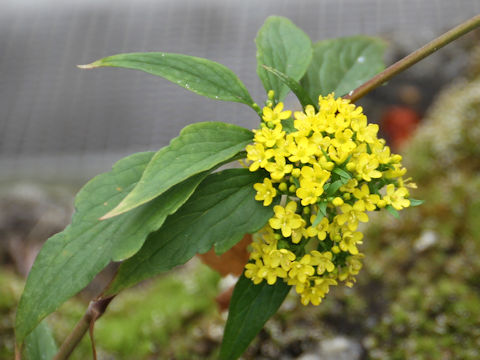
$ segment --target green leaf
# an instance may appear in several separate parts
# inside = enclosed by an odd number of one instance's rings
[[[340,187],[344,185],[344,181],[342,180],[338,180],[331,183],[330,183],[325,191],[327,196],[333,196],[337,191]]]
[[[45,321],[43,321],[27,336],[25,340],[24,351],[24,360],[50,360],[54,357],[58,350],[54,339],[51,331]]]
[[[327,202],[325,201],[323,201],[318,203],[319,209],[316,217],[312,225],[312,227],[316,227],[327,214],[326,210],[327,208]]]
[[[264,65],[264,69],[271,73],[277,77],[296,95],[302,106],[304,109],[308,105],[313,105],[318,112],[318,104],[314,103],[311,99],[308,94],[305,90],[299,83],[299,82],[279,71],[275,69],[268,66]]]
[[[281,121],[282,126],[282,130],[286,131],[287,135],[298,130],[294,127],[294,122],[293,118],[289,118]]]
[[[153,201],[121,216],[103,221],[97,219],[106,212],[114,207],[128,194],[138,181],[154,153],[148,152],[135,154],[121,160],[113,166],[112,171],[95,177],[78,193],[75,204],[76,210],[71,224],[62,232],[48,239],[37,257],[30,273],[17,311],[16,326],[17,339],[20,343],[31,330],[44,318],[69,298],[85,287],[110,261],[120,261],[132,256],[139,250],[149,233],[159,228],[168,215],[176,211],[190,196],[198,185],[207,176],[207,172],[199,174],[177,185]]]
[[[323,213],[319,212],[318,212],[316,217],[312,225],[313,228],[315,228],[321,221],[325,216]]]
[[[231,70],[219,63],[202,58],[179,54],[159,52],[148,52],[146,53],[135,53],[119,54],[104,58],[87,65],[81,65],[78,67],[89,69],[101,67],[118,67],[139,70],[158,76],[162,77],[176,84],[196,93],[213,99],[243,103],[252,107],[253,101],[245,86]]]
[[[399,218],[399,214],[397,210],[391,205],[387,205],[386,208],[387,211],[393,216],[398,219]]]
[[[337,167],[337,168],[334,169],[333,172],[334,173],[338,175],[343,178],[347,179],[351,179],[352,177],[352,176],[349,172]]]
[[[186,262],[197,253],[204,253],[214,246],[218,254],[224,252],[240,241],[245,234],[259,231],[273,214],[272,206],[266,207],[254,199],[256,193],[252,186],[256,183],[262,182],[265,176],[263,172],[250,172],[246,169],[230,169],[207,176],[188,201],[174,214],[167,218],[162,228],[150,235],[141,250],[133,257],[122,264],[119,269],[118,273],[107,294],[115,294],[120,290]]]
[[[263,84],[266,91],[275,90],[275,99],[282,101],[290,89],[276,76],[266,71],[263,65],[268,66],[277,70],[297,81],[301,79],[305,73],[312,58],[312,46],[310,38],[300,29],[289,20],[283,17],[273,16],[267,19],[259,31],[255,41],[257,46],[257,72]]]
[[[246,145],[252,141],[254,135],[251,131],[235,125],[218,122],[203,122],[187,126],[181,131],[179,136],[171,141],[170,145],[159,150],[149,163],[137,185],[119,205],[105,215],[104,219],[116,216],[131,210],[151,200],[160,195],[176,184],[196,174],[209,169],[233,157],[244,149]]]
[[[385,42],[377,38],[362,36],[353,36],[322,41],[314,45],[313,50],[313,59],[301,83],[313,99],[318,99],[319,95],[327,95],[334,91],[336,97],[343,96],[356,88],[384,69],[383,55],[386,46]]]
[[[424,203],[424,200],[420,200],[411,198],[407,200],[411,201],[410,202],[410,207],[413,207],[421,205]]]
[[[234,360],[239,358],[270,317],[275,314],[290,290],[290,286],[279,279],[274,285],[269,285],[265,282],[256,285],[242,274],[235,287],[230,304],[228,318],[225,329],[223,341],[221,346],[220,355],[220,360]]]

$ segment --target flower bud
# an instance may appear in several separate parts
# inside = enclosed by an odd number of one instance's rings
[[[342,198],[341,197],[337,197],[333,199],[332,203],[336,206],[340,206],[344,204],[344,202]]]
[[[347,162],[346,169],[349,171],[354,171],[356,167],[355,163],[351,162],[349,162],[348,164]]]
[[[274,100],[275,94],[274,90],[269,90],[267,94],[269,100],[272,101]]]
[[[384,200],[382,199],[380,200],[379,200],[377,204],[376,204],[378,208],[384,208],[387,204],[388,203]]]
[[[294,168],[291,173],[293,177],[298,178],[300,176],[301,172],[302,171],[298,168]]]
[[[398,154],[394,154],[391,158],[391,162],[394,163],[400,163],[402,160],[402,156]]]
[[[286,183],[285,182],[281,182],[278,187],[279,190],[283,192],[286,192],[288,189],[288,187]]]

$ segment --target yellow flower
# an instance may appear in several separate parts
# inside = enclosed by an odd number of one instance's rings
[[[344,130],[337,130],[335,133],[335,137],[332,139],[331,144],[336,147],[338,152],[350,154],[351,151],[355,149],[356,145],[352,140],[352,137],[353,133],[350,129],[346,129]]]
[[[346,258],[346,266],[342,268],[338,275],[338,280],[342,281],[346,281],[346,286],[351,287],[355,281],[354,276],[358,274],[362,268],[362,264],[361,260],[364,255],[360,253],[357,255],[352,255]]]
[[[305,135],[309,133],[312,129],[312,125],[315,123],[315,119],[316,115],[314,107],[311,105],[307,105],[305,108],[305,112],[295,112],[294,115],[295,119],[294,122],[294,126],[300,134]]]
[[[301,296],[301,303],[305,306],[311,303],[316,306],[318,306],[321,302],[325,294],[319,291],[316,287],[308,286],[302,291]]]
[[[370,194],[370,192],[367,184],[362,184],[361,188],[357,188],[353,190],[353,195],[358,199],[353,206],[354,210],[361,211],[372,211],[376,209],[376,205],[380,199],[380,196],[376,194]]]
[[[409,195],[408,191],[405,187],[401,187],[395,190],[394,184],[389,184],[386,188],[386,196],[383,197],[387,204],[391,205],[397,210],[402,210],[402,209],[410,206],[410,201],[404,198]]]
[[[373,143],[369,144],[371,150],[373,155],[376,157],[380,164],[387,164],[393,161],[392,160],[390,149],[388,146],[385,146],[384,142],[379,140],[380,139],[376,139]]]
[[[277,193],[276,189],[272,186],[272,182],[269,178],[265,178],[263,183],[258,183],[254,184],[254,188],[257,192],[255,199],[259,201],[263,201],[263,205],[265,206],[269,206],[272,202]]]
[[[275,215],[269,221],[270,226],[274,229],[280,229],[284,237],[289,237],[292,233],[292,229],[297,229],[301,227],[305,222],[300,215],[296,214],[295,213],[297,206],[297,202],[291,201],[284,207],[278,205],[274,207],[274,211]]]
[[[376,124],[367,124],[367,119],[365,116],[361,116],[354,119],[351,124],[352,128],[356,133],[356,137],[358,141],[363,141],[370,144],[375,142],[379,128]]]
[[[334,93],[331,93],[326,96],[319,96],[319,100],[318,105],[319,103],[320,112],[333,114],[337,111],[338,105],[337,107],[337,102],[334,97]]]
[[[403,176],[406,172],[407,171],[406,168],[402,168],[401,164],[397,163],[392,165],[393,167],[393,169],[389,169],[389,170],[385,172],[385,177],[391,179],[391,178],[395,178]]]
[[[258,271],[257,276],[263,278],[261,279],[266,279],[268,284],[271,285],[275,283],[278,277],[282,278],[286,278],[287,277],[287,273],[283,268],[279,267],[271,268],[273,267],[266,266],[262,266]]]
[[[361,244],[362,242],[363,234],[360,232],[350,232],[346,231],[343,235],[342,239],[339,245],[341,250],[347,252],[347,250],[350,254],[355,255],[359,253],[356,244]]]
[[[328,251],[322,253],[318,251],[314,250],[309,253],[310,254],[312,258],[311,263],[312,265],[317,266],[317,273],[318,275],[322,275],[325,271],[330,272],[331,272],[335,269],[335,265],[334,264],[331,260],[332,260],[332,253]]]
[[[323,194],[324,190],[323,186],[330,177],[330,172],[325,170],[320,166],[318,164],[314,164],[313,167],[303,166],[301,170],[300,183],[300,187],[297,189],[296,194],[301,200],[301,204],[305,206],[316,203],[320,195]]]
[[[349,152],[348,149],[342,147],[338,148],[337,148],[332,145],[331,145],[328,150],[328,154],[331,160],[338,164],[341,164],[345,162],[350,154],[350,150]]]
[[[275,155],[275,162],[268,162],[265,167],[268,172],[270,172],[270,175],[273,180],[277,180],[278,181],[282,179],[285,175],[286,174],[291,172],[293,168],[293,164],[286,164],[286,161],[284,157],[279,155]]]
[[[314,155],[316,151],[316,146],[312,143],[305,137],[300,137],[294,142],[290,142],[287,149],[291,155],[288,159],[293,162],[301,161],[303,163],[308,163],[314,160]]]
[[[256,285],[262,282],[263,278],[262,276],[259,276],[259,271],[263,268],[263,264],[261,260],[258,260],[254,263],[249,263],[245,265],[245,277],[250,278],[253,282]]]
[[[362,263],[360,259],[363,258],[363,254],[358,253],[360,254],[357,255],[348,257],[346,261],[347,268],[350,275],[357,275],[360,271],[362,267]]]
[[[302,239],[305,235],[305,233],[304,222],[303,222],[301,227],[294,229],[292,229],[291,240],[294,244],[298,244]]]
[[[264,107],[263,110],[263,114],[262,118],[266,123],[270,122],[275,125],[280,124],[281,120],[283,120],[288,119],[291,115],[291,111],[283,111],[284,106],[282,102],[279,102],[273,109],[270,107]]]
[[[362,109],[341,98],[335,99],[333,93],[326,96],[319,96],[319,112],[309,104],[303,112],[295,112],[292,132],[283,131],[281,121],[291,117],[291,112],[283,110],[283,104],[279,103],[274,109],[271,104],[264,108],[262,128],[254,131],[254,143],[246,147],[250,170],[266,169],[270,176],[254,186],[256,193],[255,199],[267,206],[281,193],[287,204],[274,206],[274,215],[255,238],[251,246],[250,263],[246,265],[245,275],[257,284],[265,280],[271,285],[279,279],[295,287],[304,305],[311,303],[318,306],[331,287],[341,281],[347,286],[352,286],[362,266],[362,256],[356,246],[362,243],[363,233],[356,231],[359,223],[369,221],[367,211],[377,210],[389,205],[398,210],[410,206],[407,187],[415,185],[401,179],[406,170],[402,167],[400,155],[392,154],[385,141],[377,138],[378,125],[368,123]],[[298,258],[296,252],[321,246],[321,251],[313,250]],[[353,178],[346,181],[340,169],[345,169]],[[377,192],[387,183],[383,199]],[[325,195],[324,187],[327,182],[329,187]],[[269,93],[269,102],[273,101],[273,94]],[[313,226],[317,218],[319,223]]]
[[[316,278],[314,281],[315,287],[317,290],[323,293],[323,296],[329,292],[329,286],[334,285],[338,284],[337,283],[334,279],[330,278]]]
[[[403,178],[399,178],[398,181],[399,187],[405,187],[415,189],[417,189],[417,187],[416,183],[411,182],[412,179],[410,178],[408,178],[404,180]]]
[[[260,130],[253,130],[255,134],[254,141],[257,143],[263,144],[265,147],[270,148],[274,147],[279,141],[285,137],[285,133],[282,129],[281,124],[277,124],[274,129],[269,129],[268,127],[264,127]]]
[[[357,187],[358,185],[358,181],[355,179],[350,179],[346,184],[340,187],[340,190],[343,192],[353,193]]]
[[[342,238],[342,231],[344,230],[344,226],[339,225],[337,221],[336,217],[335,217],[332,222],[330,222],[328,230],[328,233],[331,240],[335,242],[340,242]]]
[[[267,164],[268,160],[269,159],[274,156],[274,152],[270,149],[266,150],[262,144],[256,143],[253,145],[246,145],[247,157],[248,160],[252,161],[249,167],[249,171],[256,171],[260,167],[264,168]]]
[[[312,237],[317,236],[318,240],[323,240],[325,239],[330,226],[329,221],[327,217],[324,217],[316,227],[311,226],[306,229],[306,232],[307,236]],[[319,214],[315,214],[310,217],[310,221],[313,225],[313,223],[318,215]]]
[[[271,242],[267,242],[270,241],[264,237],[262,237],[261,240],[256,239],[252,242],[250,246],[252,250],[251,249],[251,254],[250,259],[253,260],[258,260],[262,258],[266,254],[272,251],[277,248],[277,242],[275,241]]]
[[[291,270],[291,264],[296,258],[295,254],[290,251],[286,249],[278,249],[270,251],[264,259],[265,264],[273,268],[280,267],[287,271]]]
[[[314,204],[317,202],[318,198],[324,191],[323,186],[315,182],[307,180],[302,180],[300,186],[296,191],[296,195],[301,199],[301,203],[304,207],[310,204]]]
[[[316,114],[316,115],[312,120],[312,128],[313,132],[319,134],[323,132],[327,129],[330,116],[328,116],[324,113],[320,112]]]
[[[376,169],[378,168],[379,164],[378,160],[374,157],[366,153],[362,153],[364,154],[359,155],[356,161],[356,168],[355,166],[356,171],[361,178],[368,182],[372,180],[372,178],[378,178],[382,177],[382,173]]]
[[[273,246],[273,248],[276,248],[277,244],[277,240],[275,236],[274,230],[267,224],[257,233],[262,240],[267,244]]]
[[[357,229],[359,221],[364,222],[368,222],[369,220],[368,215],[363,211],[354,210],[356,209],[349,204],[345,204],[340,207],[342,214],[336,216],[335,218],[337,223],[341,226],[347,223],[348,228],[350,231],[354,231]]]
[[[350,117],[346,114],[338,113],[335,117],[335,121],[334,121],[336,132],[341,131],[347,128],[350,124]]]
[[[330,177],[330,171],[324,170],[321,166],[317,164],[313,164],[313,167],[307,166],[303,166],[301,169],[301,175],[300,182],[305,181],[312,182],[323,188],[324,184],[327,182]]]
[[[305,283],[308,277],[314,275],[315,271],[312,265],[309,264],[310,258],[308,254],[299,261],[295,261],[291,263],[291,268],[288,274],[289,278],[296,279],[300,282]]]
[[[317,278],[314,280],[314,284],[312,287],[309,283],[309,286],[305,287],[301,294],[301,301],[303,305],[307,305],[311,302],[312,304],[316,306],[320,304],[322,300],[329,291],[329,287],[332,285],[336,285],[338,283],[334,279],[326,278]]]

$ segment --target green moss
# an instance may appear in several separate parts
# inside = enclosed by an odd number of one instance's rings
[[[104,317],[98,323],[96,327],[96,339],[104,350],[115,355],[115,358],[142,358],[147,355],[162,352],[165,347],[169,347],[170,336],[180,329],[186,332],[191,327],[195,327],[199,317],[207,316],[215,310],[216,283],[218,282],[218,275],[203,265],[199,265],[194,269],[189,269],[188,272],[176,273],[158,279],[147,287],[131,289],[123,293],[112,303]]]
[[[14,312],[23,287],[23,281],[11,272],[5,269],[0,269],[0,359],[12,359],[14,356]]]
[[[214,358],[216,344],[206,347],[201,344],[203,340],[195,341],[199,328],[212,321],[217,313],[215,299],[219,275],[202,264],[195,263],[142,285],[122,292],[110,305],[105,315],[95,325],[95,336],[99,357],[121,359],[144,359],[150,357],[184,359],[203,359]],[[14,337],[13,332],[14,314],[23,286],[23,280],[5,270],[0,270],[0,287],[1,291],[0,302],[0,359],[12,359],[14,354]],[[72,298],[47,319],[59,345],[83,315],[88,305],[77,299]],[[75,350],[71,359],[84,359],[91,358],[91,346],[87,335]],[[202,328],[199,333],[205,333]],[[199,348],[199,344],[204,348]],[[199,352],[196,356],[195,351]]]

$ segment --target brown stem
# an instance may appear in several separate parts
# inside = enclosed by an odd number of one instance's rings
[[[115,295],[109,297],[91,301],[84,315],[80,320],[61,346],[58,352],[52,360],[64,360],[68,358],[82,339],[85,334],[91,327],[97,319],[101,317],[115,296]],[[95,348],[92,341],[93,350]]]
[[[350,99],[353,103],[371,91],[390,79],[397,74],[403,71],[461,36],[480,26],[480,13],[445,33],[392,65],[377,75],[354,90],[344,97],[346,99]]]

